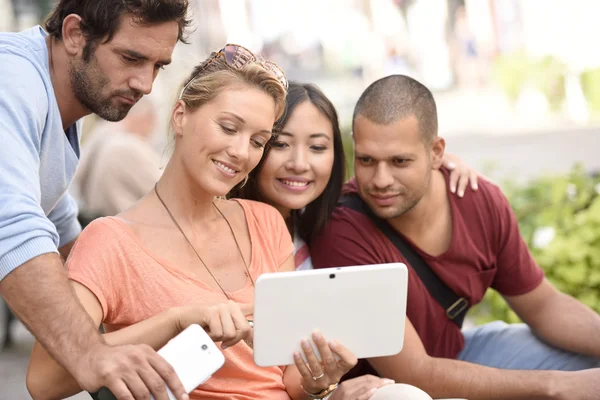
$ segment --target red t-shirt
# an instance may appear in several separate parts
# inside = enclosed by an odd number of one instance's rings
[[[420,255],[441,280],[457,294],[466,298],[472,306],[479,303],[490,286],[503,295],[518,295],[526,293],[537,287],[543,281],[544,272],[537,266],[519,232],[517,221],[506,198],[497,186],[480,178],[478,192],[468,191],[462,199],[448,191],[452,214],[452,234],[451,245],[445,253],[434,257],[420,250],[408,238],[403,237]],[[335,210],[329,223],[319,235],[315,237],[310,248],[314,267],[318,268],[398,262],[408,263],[392,243],[377,228],[366,215],[342,206]],[[444,309],[430,294],[413,269],[409,268],[407,315],[420,337],[428,354],[433,357],[456,358],[464,345],[464,338],[458,326],[446,317]],[[344,193],[357,192],[355,181],[351,180],[344,188]],[[449,178],[448,170],[442,170],[447,183]]]

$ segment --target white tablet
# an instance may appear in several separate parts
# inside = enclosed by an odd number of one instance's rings
[[[355,354],[359,359],[393,355],[401,352],[404,337],[408,275],[406,265],[399,263],[383,264],[264,274],[256,280],[254,311],[254,335],[253,342],[255,363],[260,366],[290,365],[294,363],[293,353],[301,350],[301,339],[308,338],[317,350],[311,338],[313,330],[319,329],[328,340],[336,340]]]

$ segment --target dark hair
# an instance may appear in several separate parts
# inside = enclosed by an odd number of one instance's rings
[[[331,102],[316,85],[291,82],[289,86],[285,109],[283,115],[275,124],[274,130],[275,134],[271,141],[275,140],[277,132],[282,130],[297,107],[304,102],[308,101],[318,109],[332,123],[334,151],[334,160],[330,179],[321,195],[307,206],[302,214],[297,210],[292,210],[292,217],[296,218],[298,233],[303,240],[309,242],[312,235],[316,233],[325,226],[337,204],[345,177],[345,160],[341,134],[337,113],[335,108]],[[268,145],[259,164],[249,175],[248,181],[245,186],[236,188],[230,193],[229,197],[235,197],[258,201],[267,202],[259,189],[258,176],[269,153],[270,149]]]
[[[173,21],[177,22],[179,27],[178,39],[186,44],[185,31],[192,21],[187,18],[188,0],[60,0],[47,18],[45,24],[46,31],[55,38],[62,39],[63,20],[70,14],[76,14],[82,18],[82,30],[87,42],[83,52],[83,58],[88,60],[98,42],[104,38],[104,43],[110,42],[122,21],[121,17],[127,14],[131,15],[137,23],[144,25]]]
[[[437,108],[432,93],[423,85],[410,77],[402,75],[392,75],[375,81],[367,88],[360,97],[355,107],[353,117],[353,127],[356,117],[360,115],[377,124],[386,125],[410,116],[415,116],[419,124],[421,133],[427,144],[437,136],[438,131]]]

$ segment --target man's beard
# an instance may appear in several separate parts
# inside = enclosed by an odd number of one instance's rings
[[[115,122],[124,119],[133,105],[131,104],[121,103],[116,105],[111,102],[115,97],[120,95],[125,97],[139,99],[141,94],[132,92],[131,90],[125,91],[115,92],[106,96],[102,95],[103,90],[110,86],[110,80],[106,74],[98,67],[96,55],[92,55],[89,61],[77,60],[71,63],[69,72],[72,89],[77,100],[90,111],[105,120]]]
[[[388,220],[400,217],[406,214],[419,204],[419,203],[425,195],[429,187],[431,180],[431,172],[429,168],[428,171],[424,178],[422,186],[418,188],[414,188],[410,191],[406,189],[399,190],[397,194],[402,195],[402,202],[397,203],[394,207],[379,207],[374,203],[370,207],[375,214],[380,218]],[[368,193],[372,192],[365,188],[363,193]]]
[[[386,219],[392,219],[397,218],[405,214],[411,210],[420,202],[421,198],[420,196],[411,196],[411,198],[408,198],[404,201],[393,208],[380,208],[373,204],[372,210],[379,218]]]

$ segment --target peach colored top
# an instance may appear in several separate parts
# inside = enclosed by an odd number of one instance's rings
[[[226,300],[222,292],[217,291],[190,275],[169,265],[142,245],[125,222],[112,216],[93,221],[83,232],[73,248],[67,264],[69,278],[87,287],[99,300],[103,313],[103,322],[109,331],[135,324],[172,307],[201,302],[213,303]],[[224,366],[189,396],[193,399],[236,399],[240,400],[259,399],[289,399],[283,383],[283,368],[277,367],[262,368],[255,365],[251,349],[242,341],[223,352],[226,359]],[[251,239],[251,256],[249,270],[254,279],[263,273],[276,272],[282,264],[293,252],[293,244],[283,218],[275,209],[262,203],[237,199],[244,211]],[[240,290],[227,294],[236,302],[246,304],[253,303],[254,289],[249,280]]]

